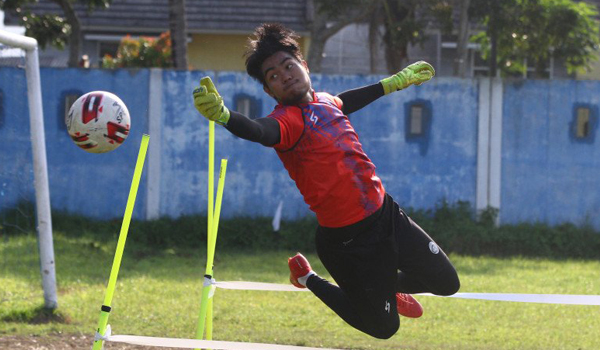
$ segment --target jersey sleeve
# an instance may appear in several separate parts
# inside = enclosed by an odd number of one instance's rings
[[[331,98],[336,106],[341,110],[343,110],[343,102],[340,98],[336,96],[330,95]]]
[[[277,108],[269,115],[266,117],[272,118],[278,121],[280,128],[280,142],[272,147],[279,151],[285,151],[294,147],[302,135],[304,130],[304,122],[301,109],[297,107],[285,107],[283,108]]]
[[[335,96],[325,92],[320,92],[316,94],[320,101],[331,105],[338,108],[341,111],[343,107],[343,103],[342,99],[337,96]]]

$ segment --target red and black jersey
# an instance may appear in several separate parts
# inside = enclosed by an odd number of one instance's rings
[[[348,118],[342,111],[342,100],[327,93],[313,93],[313,102],[296,106],[277,105],[269,117],[278,121],[280,128],[280,142],[273,147],[299,189],[310,209],[315,212],[320,225],[326,227],[341,227],[353,224],[367,217],[382,206],[385,191],[380,180],[375,171],[375,166],[362,149],[359,139]]]

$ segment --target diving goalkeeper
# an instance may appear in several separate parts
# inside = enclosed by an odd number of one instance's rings
[[[430,80],[434,75],[434,68],[423,60],[410,65],[398,73],[375,84],[343,92],[335,96],[325,92],[315,92],[312,87],[308,67],[301,54],[296,33],[279,24],[264,24],[255,29],[246,54],[247,73],[262,84],[265,92],[279,103],[267,117],[253,120],[226,107],[210,78],[204,77],[193,93],[195,107],[205,117],[223,126],[236,136],[274,149],[318,220],[315,242],[319,258],[337,284],[332,284],[315,273],[304,256],[299,253],[288,260],[291,283],[299,288],[307,288],[346,322],[357,329],[376,338],[388,339],[398,331],[400,322],[398,314],[414,318],[422,316],[423,308],[410,294],[427,292],[439,295],[452,295],[458,291],[460,283],[456,271],[444,252],[417,224],[413,222],[385,190],[373,164],[363,150],[358,137],[347,116],[383,96]]]

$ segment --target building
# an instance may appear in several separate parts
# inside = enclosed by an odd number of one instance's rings
[[[243,56],[246,40],[256,26],[263,22],[281,22],[298,32],[302,37],[301,45],[306,52],[310,44],[310,24],[315,12],[313,0],[187,0],[186,5],[188,40],[188,62],[191,69],[241,71],[245,70]],[[108,9],[97,9],[89,13],[84,5],[76,3],[75,8],[81,20],[84,41],[82,54],[88,55],[92,67],[97,67],[105,54],[114,55],[121,39],[124,35],[139,36],[156,36],[168,30],[169,0],[114,0]],[[387,71],[380,36],[378,40],[379,49],[372,58],[369,52],[369,25],[365,23],[348,25],[327,41],[323,52],[322,72],[332,74],[383,74]],[[423,59],[433,63],[439,76],[451,76],[456,55],[456,33],[443,33],[433,18],[428,22],[424,44],[408,48],[409,62]],[[568,74],[563,64],[550,59],[547,77],[555,78],[600,79],[600,62],[596,62],[591,72],[575,76]],[[488,64],[481,59],[476,44],[470,44],[467,72],[467,77],[488,76]],[[40,61],[42,66],[66,67],[69,52],[47,47],[41,54]],[[41,0],[31,8],[38,14],[63,12],[57,5],[49,0]],[[19,19],[8,13],[4,21],[8,25],[17,25]],[[598,6],[600,0],[586,0]],[[454,18],[457,23],[458,12],[455,8]]]
[[[266,21],[280,21],[307,38],[308,31],[306,26],[307,0],[247,1],[221,0],[209,0],[205,1],[186,1],[186,14],[188,34],[188,60],[192,69],[230,70],[243,70],[243,56],[246,39],[257,25]],[[121,39],[126,35],[156,37],[169,29],[169,0],[114,0],[108,9],[98,9],[88,12],[86,6],[76,2],[74,6],[81,21],[83,36],[82,54],[89,55],[91,67],[97,67],[99,62],[105,54],[114,55]],[[48,47],[40,56],[40,62],[42,66],[66,67],[68,59],[68,51]],[[54,3],[48,0],[42,0],[31,8],[37,14],[57,13],[62,14],[62,10]],[[4,23],[14,25],[19,23],[15,15],[7,14]]]

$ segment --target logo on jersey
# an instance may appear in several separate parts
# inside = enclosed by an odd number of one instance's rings
[[[311,111],[310,120],[311,121],[314,123],[312,124],[316,126],[316,122],[317,123],[319,118],[314,114],[315,113]]]
[[[386,301],[385,311],[389,314],[390,313],[390,309],[391,309],[389,301]]]

